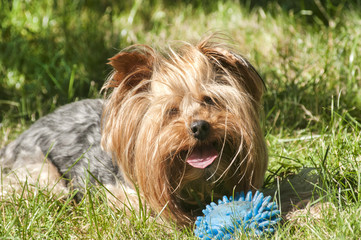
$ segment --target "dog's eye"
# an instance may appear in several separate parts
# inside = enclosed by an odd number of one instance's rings
[[[179,110],[178,108],[174,107],[168,110],[168,115],[170,116],[174,116],[178,114]]]
[[[208,96],[204,96],[203,98],[203,102],[209,105],[215,105],[215,102],[213,98],[212,100],[212,98]]]

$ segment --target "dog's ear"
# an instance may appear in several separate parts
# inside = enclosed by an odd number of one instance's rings
[[[150,47],[144,46],[137,46],[127,51],[123,51],[110,58],[108,64],[114,68],[114,72],[103,88],[107,89],[110,88],[114,88],[120,86],[120,85],[128,90],[133,88],[138,85],[141,81],[150,79],[152,73],[152,69],[154,57],[154,51]]]
[[[203,42],[198,45],[199,50],[217,67],[219,71],[223,71],[229,74],[236,76],[240,83],[244,88],[253,98],[257,103],[261,100],[265,87],[265,83],[259,74],[251,64],[243,57],[225,48],[218,46],[210,46],[207,42]]]

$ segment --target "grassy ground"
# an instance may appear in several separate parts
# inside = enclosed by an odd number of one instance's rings
[[[221,31],[232,37],[237,48],[250,59],[266,80],[267,90],[264,100],[265,131],[270,153],[270,163],[266,185],[270,185],[274,181],[299,172],[304,167],[316,167],[323,183],[323,200],[334,203],[336,209],[323,211],[319,220],[305,216],[296,221],[284,223],[275,235],[274,239],[357,239],[361,234],[361,140],[361,8],[358,1],[344,1],[318,0],[293,3],[286,1],[261,1],[242,4],[235,1],[214,1],[205,5],[200,1],[111,1],[40,1],[0,0],[0,147],[6,144],[34,121],[59,106],[79,99],[99,97],[98,92],[110,69],[105,60],[124,47],[134,43],[144,43],[162,46],[170,39],[193,40],[214,31]],[[41,190],[26,198],[14,194],[0,200],[0,236],[10,239],[30,239],[37,238],[60,239],[129,239],[192,238],[189,230],[180,231],[154,223],[146,214],[125,216],[122,209],[110,209],[100,196],[89,195],[77,206],[71,201],[55,198],[45,191]]]

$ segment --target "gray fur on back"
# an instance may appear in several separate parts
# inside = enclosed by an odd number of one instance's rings
[[[76,198],[82,197],[82,189],[89,172],[99,181],[103,184],[115,184],[117,180],[124,182],[121,173],[109,154],[103,151],[100,145],[101,137],[101,128],[100,123],[104,100],[97,99],[93,100],[88,99],[72,103],[61,107],[52,113],[38,120],[27,130],[23,133],[14,141],[0,150],[0,162],[2,169],[11,169],[15,166],[25,165],[35,161],[42,161],[45,159],[37,159],[32,157],[36,149],[40,148],[44,155],[55,165],[59,172],[66,179],[70,181],[72,186],[80,191]],[[91,183],[97,182],[93,177],[89,177]],[[24,156],[29,156],[24,159]]]

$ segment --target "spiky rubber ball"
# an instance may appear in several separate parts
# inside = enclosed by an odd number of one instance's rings
[[[250,190],[245,197],[244,191],[237,194],[233,197],[224,196],[222,200],[218,200],[218,205],[213,202],[206,206],[207,207],[203,210],[204,216],[199,216],[195,223],[196,227],[194,231],[195,235],[202,239],[231,239],[238,232],[247,234],[252,233],[258,236],[266,234],[271,234],[275,231],[274,227],[280,221],[280,212],[276,203],[271,201],[271,196],[265,197],[258,190],[252,199],[252,193]]]

